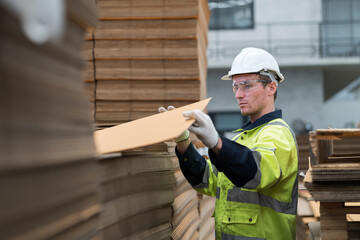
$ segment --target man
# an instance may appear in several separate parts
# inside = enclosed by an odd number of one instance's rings
[[[234,60],[229,74],[221,79],[226,80],[232,80],[234,93],[242,115],[249,116],[250,121],[237,130],[238,134],[231,141],[223,137],[219,136],[209,116],[198,110],[183,113],[184,117],[196,119],[195,124],[189,128],[209,149],[210,160],[206,160],[195,150],[189,138],[189,131],[185,132],[175,140],[177,144],[176,151],[182,171],[189,183],[199,192],[212,196],[216,196],[215,221],[216,239],[245,240],[288,240],[295,239],[298,182],[297,181],[298,157],[296,139],[290,128],[282,118],[282,110],[275,110],[274,102],[276,97],[278,84],[284,80],[276,61],[268,52],[257,48],[245,48],[238,54]],[[163,107],[160,111],[166,111]]]

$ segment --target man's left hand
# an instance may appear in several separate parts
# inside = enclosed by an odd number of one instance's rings
[[[189,128],[190,131],[196,134],[196,135],[204,144],[206,146],[211,149],[215,147],[217,147],[216,146],[218,142],[219,136],[210,117],[206,114],[199,110],[192,110],[194,111],[189,111],[183,112],[183,116],[187,118],[190,118],[195,119],[195,123],[191,126]]]

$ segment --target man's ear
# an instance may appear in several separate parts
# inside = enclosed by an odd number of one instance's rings
[[[277,86],[275,82],[274,83],[273,81],[268,84],[268,85],[270,92],[269,91],[270,95],[274,95],[277,90]]]

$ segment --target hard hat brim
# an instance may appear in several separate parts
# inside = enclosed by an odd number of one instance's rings
[[[225,75],[220,79],[223,80],[232,80],[232,76],[230,75]]]

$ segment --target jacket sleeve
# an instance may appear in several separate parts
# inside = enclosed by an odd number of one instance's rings
[[[179,164],[182,172],[187,180],[191,185],[194,189],[201,193],[211,196],[216,196],[217,178],[218,172],[216,168],[210,161],[205,159],[203,156],[198,153],[192,144],[190,144],[186,152],[182,155],[178,152],[177,148],[175,149],[177,156],[179,160]]]
[[[226,176],[234,185],[238,187],[242,187],[248,182],[255,177],[257,170],[257,166],[253,155],[250,149],[242,145],[228,139],[224,137],[221,137],[222,141],[222,147],[218,156],[211,150],[209,150],[209,154],[211,161],[216,167],[218,171],[223,172]]]
[[[287,159],[291,158],[292,148],[287,138],[283,133],[282,127],[266,127],[257,134],[252,150],[238,143],[222,138],[223,142],[223,146],[218,157],[210,150],[209,153],[212,163],[216,166],[218,170],[223,172],[235,186],[251,189],[266,189],[275,186],[281,179],[283,175],[282,167],[286,168]],[[283,158],[281,165],[280,157]]]

